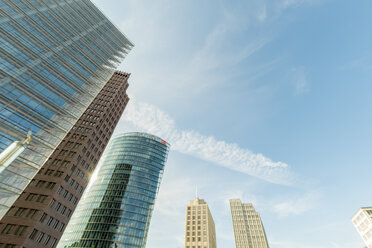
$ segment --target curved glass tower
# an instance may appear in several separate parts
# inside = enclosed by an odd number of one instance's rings
[[[167,157],[169,144],[160,138],[149,134],[141,133],[128,133],[116,137],[110,141],[91,179],[89,184],[62,237],[57,247],[84,247],[107,248],[112,247],[141,248],[145,247],[151,215]]]

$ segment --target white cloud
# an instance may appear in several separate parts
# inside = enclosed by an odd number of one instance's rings
[[[262,22],[266,20],[267,16],[267,9],[265,4],[261,9],[262,10],[259,10],[258,14],[257,18],[258,16],[258,20]]]
[[[314,207],[317,203],[321,195],[319,192],[310,192],[303,196],[296,199],[288,200],[274,205],[274,212],[276,212],[279,216],[280,217],[286,217],[290,215],[299,215],[308,211]]]
[[[308,91],[309,89],[309,82],[308,82],[305,69],[302,67],[297,67],[292,69],[292,74],[294,85],[294,91],[295,95],[299,95]]]
[[[174,120],[164,112],[156,107],[149,104],[136,102],[133,98],[127,107],[125,115],[123,116],[125,121],[129,122],[142,131],[148,132],[166,139],[171,145],[171,149],[175,150],[181,153],[191,155],[227,168],[260,178],[272,183],[283,184],[290,184],[292,180],[290,171],[287,164],[282,162],[275,162],[261,154],[257,154],[247,149],[242,148],[235,144],[217,140],[212,136],[205,136],[192,130],[179,130],[176,126]]]
[[[306,4],[313,4],[318,3],[324,0],[284,0],[282,3],[283,8],[287,8],[296,6],[300,6]]]

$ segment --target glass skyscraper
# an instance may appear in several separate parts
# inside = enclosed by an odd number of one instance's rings
[[[0,175],[0,218],[2,217],[63,138],[112,75],[115,69],[134,45],[88,0],[0,0],[0,153],[14,141],[23,139],[30,128],[33,134],[31,142],[23,153],[8,167]]]
[[[110,141],[71,219],[57,247],[97,247],[108,248],[112,247],[145,248],[150,219],[163,172],[169,148],[169,144],[160,138],[146,133],[128,133],[118,136]]]

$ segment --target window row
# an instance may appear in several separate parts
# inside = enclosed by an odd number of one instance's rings
[[[42,232],[37,230],[38,229],[33,229],[32,233],[30,234],[29,239],[33,240],[38,243],[42,243],[45,246],[52,248],[56,243],[57,241],[58,240],[50,235],[46,235],[46,234]]]
[[[72,211],[64,205],[57,201],[53,198],[49,205],[52,208],[57,212],[61,213],[59,214],[66,215],[68,217],[70,217]],[[42,217],[40,218],[40,222],[43,222],[47,216],[45,213],[44,213]]]

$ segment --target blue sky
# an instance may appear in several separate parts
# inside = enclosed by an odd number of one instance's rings
[[[94,0],[98,7],[136,44],[120,68],[131,73],[129,92],[131,100],[115,133],[137,130],[150,132],[169,141],[172,147],[151,223],[147,248],[166,248],[183,247],[185,207],[195,196],[195,185],[198,185],[199,197],[205,199],[209,205],[216,224],[218,247],[235,248],[228,199],[239,197],[245,202],[252,202],[261,214],[271,248],[338,248],[363,247],[362,240],[349,220],[359,207],[372,205],[370,196],[371,180],[371,115],[369,110],[372,105],[372,36],[370,30],[372,1],[302,0],[251,1],[199,0],[177,1],[165,0]]]

